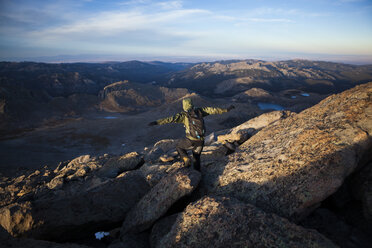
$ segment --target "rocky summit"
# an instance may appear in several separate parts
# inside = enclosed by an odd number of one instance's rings
[[[371,168],[372,164],[372,81],[328,97],[316,105],[299,113],[284,111],[268,112],[233,128],[211,133],[206,139],[202,157],[201,172],[183,166],[175,151],[176,140],[170,139],[159,141],[151,147],[125,154],[96,156],[84,155],[60,164],[56,169],[46,167],[15,177],[2,177],[0,183],[0,247],[7,247],[173,247],[345,247],[350,248],[369,247],[372,242]],[[95,239],[95,234],[102,240]]]

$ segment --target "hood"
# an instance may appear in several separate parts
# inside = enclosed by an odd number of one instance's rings
[[[183,102],[183,107],[184,111],[188,111],[192,109],[194,107],[192,102],[191,98],[184,98],[182,104]]]

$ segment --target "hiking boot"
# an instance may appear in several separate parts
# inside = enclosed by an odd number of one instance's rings
[[[226,148],[233,152],[237,149],[236,148],[234,144],[232,143],[226,142],[224,145]]]
[[[191,165],[191,159],[187,157],[183,157],[182,159],[184,163],[185,167],[190,167]]]

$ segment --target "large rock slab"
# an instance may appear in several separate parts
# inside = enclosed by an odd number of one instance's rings
[[[169,233],[156,243],[156,247],[166,248],[185,247],[189,248],[196,247],[269,247],[325,247],[323,248],[338,247],[314,230],[309,230],[294,224],[285,219],[274,214],[266,213],[250,204],[245,204],[235,199],[220,197],[205,197],[200,200],[191,204],[178,216]]]
[[[201,170],[203,178],[198,189],[198,194],[203,195],[208,194],[208,192],[212,191],[219,185],[218,178],[223,172],[227,163],[227,155],[232,152],[249,138],[265,127],[271,125],[280,120],[281,120],[297,114],[289,111],[272,111],[251,119],[240,125],[228,130],[224,130],[211,134],[207,137],[210,141],[203,149],[201,160]]]
[[[296,115],[295,113],[288,111],[274,111],[266,113],[251,119],[242,124],[231,129],[227,134],[218,136],[217,139],[220,142],[226,141],[231,142],[237,141],[240,142],[245,142],[244,137],[248,136],[249,137],[253,135],[263,128],[268,126],[276,122],[276,121],[284,119],[290,116]]]
[[[205,145],[207,146],[211,145],[216,142],[221,143],[229,142],[231,143],[236,142],[240,144],[247,140],[250,137],[266,126],[270,125],[281,119],[287,118],[288,116],[295,115],[295,113],[288,111],[273,111],[271,112],[265,113],[249,120],[233,128],[211,133],[205,139]]]
[[[123,235],[129,232],[140,232],[147,229],[158,219],[167,212],[168,209],[178,200],[184,196],[190,194],[197,186],[201,178],[201,176],[199,172],[190,168],[182,168],[170,174],[160,180],[133,208],[128,214],[122,226],[121,234]]]
[[[354,88],[339,94],[330,96],[316,105],[300,113],[278,121],[260,131],[239,147],[235,153],[231,155],[221,175],[217,178],[212,191],[222,195],[227,195],[235,197],[245,202],[253,204],[269,212],[273,212],[286,217],[296,219],[304,217],[322,201],[335,192],[342,184],[345,178],[356,169],[361,161],[368,161],[365,156],[371,156],[372,110],[372,82]]]
[[[109,225],[123,221],[127,212],[151,189],[141,172],[133,171],[127,173],[120,178],[108,180],[88,190],[67,194],[58,194],[54,191],[45,194],[41,197],[33,201],[16,202],[0,209],[0,224],[13,236],[22,236],[48,240],[62,241],[67,237],[74,240],[74,235],[81,239],[84,234],[92,233],[98,229],[103,229]]]

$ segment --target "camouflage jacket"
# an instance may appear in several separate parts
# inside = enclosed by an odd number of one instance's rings
[[[172,116],[166,118],[160,119],[156,121],[158,125],[161,125],[171,123],[183,123],[185,127],[186,137],[192,140],[195,140],[195,138],[191,137],[189,133],[190,133],[189,128],[189,123],[186,112],[182,110],[182,112],[176,114]],[[203,116],[204,117],[209,115],[225,113],[229,111],[227,109],[211,107],[205,107],[201,108],[195,108],[200,110]]]

